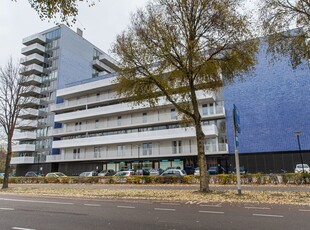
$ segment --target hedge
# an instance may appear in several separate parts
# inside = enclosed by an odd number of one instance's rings
[[[145,176],[135,175],[137,176],[123,177],[117,177],[113,176],[107,177],[78,177],[74,176],[70,177],[63,177],[59,178],[51,177],[9,177],[9,183],[50,183],[73,184],[79,183],[108,184],[118,184],[122,183],[131,184],[199,184],[199,176],[189,175],[181,177],[172,176],[168,177],[158,176]],[[301,173],[271,174],[263,174],[260,173],[256,174],[247,174],[241,175],[241,184],[310,184],[310,174],[306,173]],[[222,185],[229,184],[237,184],[237,179],[235,174],[220,174],[218,175],[212,175],[208,176],[210,184],[218,184]],[[0,183],[3,183],[3,178],[0,178]]]

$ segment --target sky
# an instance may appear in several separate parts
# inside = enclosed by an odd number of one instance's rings
[[[108,54],[112,44],[115,40],[117,35],[123,31],[129,25],[131,13],[134,13],[137,9],[146,5],[147,0],[100,0],[100,2],[97,0],[96,5],[92,7],[88,7],[86,3],[80,3],[79,12],[76,23],[72,25],[71,29],[76,31],[77,28],[83,29],[83,37]],[[50,28],[56,25],[54,21],[41,20],[35,10],[31,8],[31,7],[27,0],[17,0],[17,2],[10,0],[0,0],[0,51],[0,66],[4,66],[11,57],[17,62],[22,57],[21,52],[22,46],[22,39]]]
[[[114,41],[116,40],[116,36],[126,29],[130,22],[130,15],[140,8],[146,5],[147,0],[94,0],[97,4],[90,8],[86,3],[82,2],[79,5],[79,14],[76,23],[72,25],[71,29],[75,31],[78,27],[83,30],[83,37],[108,54]],[[27,0],[0,0],[0,57],[0,66],[4,66],[12,56],[14,61],[19,61],[22,56],[21,54],[22,44],[22,39],[55,26],[55,21],[41,20],[35,10],[31,8],[31,7]],[[246,0],[246,6],[248,13],[253,11],[248,9],[255,6],[258,0]],[[61,23],[60,19],[57,23]]]

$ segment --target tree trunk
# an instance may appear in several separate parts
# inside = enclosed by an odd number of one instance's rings
[[[201,123],[200,121],[195,125],[196,131],[197,148],[198,152],[198,161],[200,170],[200,191],[203,192],[210,192],[209,185],[209,178],[207,174],[206,162],[206,158],[204,148],[205,136],[202,129]]]
[[[5,167],[5,173],[3,182],[2,189],[4,189],[8,188],[9,179],[9,175],[11,167],[10,165],[12,153],[12,138],[13,134],[9,134],[8,137],[7,149],[7,153]]]

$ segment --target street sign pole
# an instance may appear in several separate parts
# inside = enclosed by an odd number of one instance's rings
[[[233,115],[234,133],[234,138],[235,156],[236,171],[237,179],[237,185],[238,195],[241,195],[241,187],[240,170],[239,155],[238,148],[239,142],[237,132],[240,133],[240,118],[238,112],[238,111],[235,105],[234,104],[233,111]]]

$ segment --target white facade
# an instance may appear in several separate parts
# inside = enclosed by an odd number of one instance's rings
[[[59,128],[51,130],[48,134],[60,140],[53,141],[53,149],[60,149],[60,154],[47,156],[46,162],[78,162],[89,161],[105,163],[107,169],[119,161],[133,162],[142,161],[162,161],[161,166],[167,163],[167,159],[176,158],[183,168],[183,160],[178,158],[197,157],[195,130],[193,127],[182,128],[178,122],[177,113],[171,104],[161,100],[157,108],[151,108],[144,106],[136,106],[126,103],[122,103],[116,97],[112,85],[115,77],[98,80],[62,89],[57,91],[57,96],[63,99],[63,103],[55,104],[51,109],[56,113],[54,121],[63,125]],[[217,155],[228,154],[225,132],[225,111],[222,100],[217,100],[216,94],[197,92],[203,121],[203,130],[206,136],[205,150],[207,155]]]

